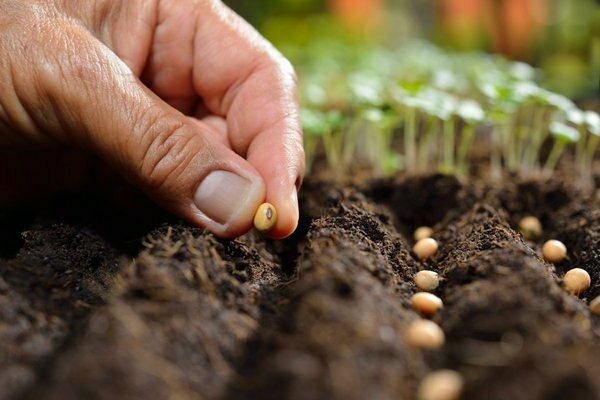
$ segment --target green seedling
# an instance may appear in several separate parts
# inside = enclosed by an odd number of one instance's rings
[[[422,93],[421,106],[430,115],[434,116],[437,120],[436,124],[441,124],[441,128],[438,135],[442,142],[442,151],[441,160],[438,160],[439,168],[443,171],[449,173],[454,170],[455,162],[455,152],[456,134],[454,114],[457,107],[457,101],[455,97],[446,93],[438,91],[434,89],[428,89]],[[428,148],[430,144],[430,138],[425,137],[424,145]]]
[[[418,96],[426,85],[425,81],[417,80],[404,80],[398,83],[397,89],[393,92],[393,96],[397,103],[401,105],[400,111],[403,115],[404,119],[403,139],[404,145],[404,153],[405,165],[408,170],[414,170],[416,167],[417,157],[417,140],[418,118],[418,108],[420,107],[421,101]]]
[[[554,141],[553,146],[543,168],[544,175],[548,177],[556,166],[559,159],[567,145],[575,143],[580,139],[580,134],[576,129],[561,122],[555,121],[551,123],[549,129]]]
[[[324,115],[322,112],[306,108],[302,108],[300,112],[301,120],[303,125],[304,139],[304,146],[307,171],[311,172],[317,146],[327,128],[324,121]]]
[[[334,170],[340,173],[344,170],[345,165],[341,164],[343,153],[344,142],[343,139],[342,131],[344,123],[344,116],[339,110],[332,110],[325,113],[324,117],[324,121],[326,125],[326,128],[323,134],[323,143],[327,160],[329,165],[333,166]],[[336,166],[340,166],[340,168],[336,170]]]
[[[600,143],[600,116],[597,112],[589,111],[584,112],[584,124],[588,133],[587,138],[583,147],[584,149],[581,156],[582,158],[580,173],[583,184],[587,187],[592,186],[592,167],[594,156]],[[580,141],[584,142],[583,137]]]
[[[458,147],[457,161],[458,171],[463,174],[468,173],[468,158],[469,152],[474,140],[477,126],[485,120],[485,113],[479,103],[473,100],[465,100],[460,102],[457,108],[457,115],[464,121],[462,132],[459,148]]]
[[[545,140],[550,132],[548,122],[556,111],[567,113],[570,109],[574,108],[574,104],[570,100],[563,96],[555,94],[542,88],[536,87],[531,94],[532,101],[535,105],[532,128],[527,149],[524,158],[524,165],[527,170],[536,170],[538,167],[538,159],[541,148]]]
[[[427,99],[422,99],[422,104],[420,104],[419,111],[422,116],[423,123],[422,124],[423,128],[421,132],[417,153],[417,169],[421,171],[426,171],[428,167],[433,166],[437,163],[432,154],[432,150],[435,150],[432,145],[436,142],[441,133],[440,124],[439,120],[434,109],[433,103]]]
[[[398,155],[393,152],[391,140],[393,132],[399,120],[398,114],[390,110],[383,111],[377,108],[368,108],[357,112],[348,135],[350,143],[345,143],[345,160],[349,165],[354,159],[364,160],[378,173],[384,173],[396,171],[401,165],[399,162]]]
[[[575,164],[577,168],[581,171],[584,167],[585,157],[586,136],[585,117],[585,113],[577,108],[574,108],[567,111],[564,116],[567,122],[574,126],[579,130],[580,136],[580,140],[577,141],[575,155]]]
[[[343,115],[338,111],[334,110],[326,112],[304,108],[301,111],[301,118],[305,135],[305,150],[308,170],[312,169],[312,164],[314,160],[316,149],[319,142],[323,143],[328,164],[334,168],[341,161],[343,150],[343,143],[340,132],[343,124]]]

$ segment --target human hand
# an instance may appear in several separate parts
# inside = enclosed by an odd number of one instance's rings
[[[296,81],[292,67],[273,47],[242,19],[217,0],[2,0],[0,4],[0,201],[13,201],[67,184],[76,179],[86,152],[90,152],[118,171],[162,206],[194,224],[205,227],[221,237],[237,237],[251,228],[254,213],[263,200],[274,204],[279,214],[277,225],[268,235],[278,239],[293,233],[298,221],[297,191],[304,173],[304,158],[296,95]]]

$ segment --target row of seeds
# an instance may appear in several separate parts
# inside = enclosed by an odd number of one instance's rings
[[[464,380],[458,372],[450,370],[439,370],[430,373],[422,380],[416,397],[420,400],[458,400],[463,392]],[[436,272],[429,270],[423,270],[414,275],[414,283],[420,291],[413,295],[411,299],[412,307],[424,317],[432,317],[443,308],[443,300],[430,292],[434,290],[439,286],[440,278]],[[433,321],[423,318],[414,321],[409,325],[405,333],[405,340],[409,346],[427,349],[437,349],[445,343],[445,335],[442,329]],[[413,247],[413,253],[421,262],[435,256],[440,245],[432,238],[433,230],[429,227],[422,226],[416,229],[413,235],[416,243]],[[574,295],[578,296],[591,287],[591,278],[586,270],[579,268],[573,268],[566,272],[563,278],[563,285],[566,291]],[[545,260],[552,263],[561,263],[567,258],[567,248],[563,243],[557,240],[547,240],[542,247],[542,255]],[[522,219],[519,224],[520,230],[526,239],[535,239],[540,237],[542,233],[542,225],[536,217],[529,216]],[[589,306],[592,313],[600,316],[600,295],[590,302]]]

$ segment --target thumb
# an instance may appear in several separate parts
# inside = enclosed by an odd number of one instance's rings
[[[40,102],[39,108],[44,118],[37,126],[43,126],[70,143],[90,148],[110,163],[161,205],[191,222],[207,228],[222,238],[240,236],[251,228],[254,213],[265,197],[265,185],[259,173],[245,160],[220,141],[214,129],[208,125],[185,116],[164,102],[141,83],[118,57],[86,31],[77,27],[68,27],[61,30],[70,40],[55,40],[59,48],[54,47],[46,57],[54,62],[45,62],[36,67],[37,86],[43,89],[31,101]],[[68,43],[61,49],[61,43]]]

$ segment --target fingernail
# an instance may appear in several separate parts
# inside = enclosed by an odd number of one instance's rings
[[[239,214],[245,212],[244,208],[256,197],[256,191],[261,189],[255,185],[249,180],[229,171],[223,171],[219,170],[213,172],[206,176],[199,186],[194,197],[194,202],[197,208],[214,221],[220,224],[227,224]]]

